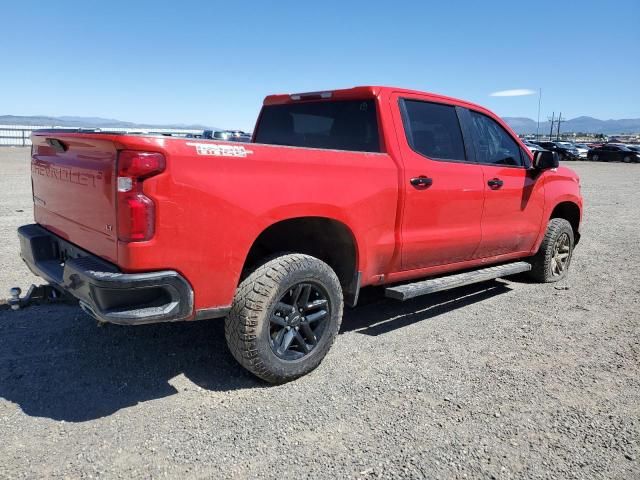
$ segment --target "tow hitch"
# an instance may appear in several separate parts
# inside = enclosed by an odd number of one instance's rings
[[[10,289],[10,298],[8,299],[8,303],[12,310],[18,310],[21,308],[34,304],[55,303],[60,302],[65,300],[65,295],[50,284],[43,285],[31,285],[26,295],[20,298],[22,291],[20,288],[16,287]]]

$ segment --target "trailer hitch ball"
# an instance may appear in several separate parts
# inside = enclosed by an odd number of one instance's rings
[[[8,301],[9,304],[12,310],[16,310],[20,309],[20,296],[22,292],[22,290],[18,287],[14,287],[10,289],[10,297]]]

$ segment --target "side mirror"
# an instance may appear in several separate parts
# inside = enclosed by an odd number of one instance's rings
[[[533,168],[537,170],[544,170],[558,168],[559,164],[558,153],[544,150],[542,151],[537,151],[534,153],[533,164]]]

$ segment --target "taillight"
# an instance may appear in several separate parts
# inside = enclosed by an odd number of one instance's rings
[[[155,203],[143,193],[143,180],[162,172],[165,168],[165,159],[163,155],[156,152],[121,151],[118,158],[117,172],[118,220],[118,237],[120,241],[129,242],[150,240],[153,236],[155,231]]]

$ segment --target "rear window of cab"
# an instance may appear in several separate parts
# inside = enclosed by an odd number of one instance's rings
[[[319,101],[264,106],[255,133],[255,143],[314,148],[369,152],[380,152],[379,128],[375,100]]]

